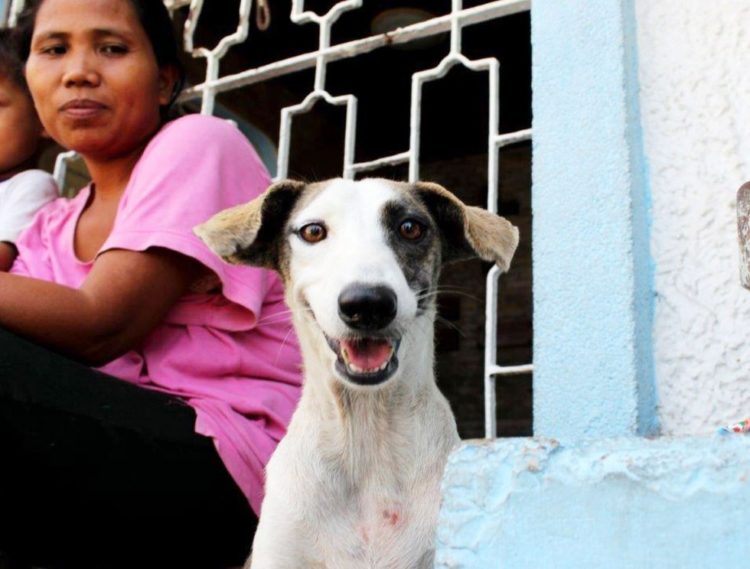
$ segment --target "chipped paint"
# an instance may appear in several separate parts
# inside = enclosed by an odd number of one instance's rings
[[[723,566],[743,566],[750,555],[750,542],[745,535],[745,514],[750,508],[750,436],[728,436],[724,437],[646,439],[631,437],[594,440],[576,443],[546,439],[512,439],[483,444],[465,442],[449,459],[443,486],[444,498],[440,516],[436,565],[437,569],[549,567],[578,569],[672,567],[701,569]]]

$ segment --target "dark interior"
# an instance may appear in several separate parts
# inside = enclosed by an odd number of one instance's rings
[[[404,46],[388,46],[360,56],[331,63],[328,67],[326,88],[332,95],[353,94],[359,99],[355,160],[362,163],[409,149],[409,120],[412,73],[435,67],[450,50],[450,39],[447,33]],[[468,204],[486,205],[487,169],[488,74],[455,67],[445,78],[425,84],[422,102],[420,178],[444,184]],[[476,260],[445,267],[437,328],[438,384],[450,400],[463,438],[483,437],[484,279],[489,266]],[[500,149],[500,212],[521,229],[521,243],[510,272],[500,280],[498,355],[501,364],[523,364],[532,362],[531,144],[521,143]],[[470,59],[496,57],[500,62],[500,132],[510,132],[531,127],[531,58],[529,13],[520,13],[464,28],[462,52]],[[345,109],[318,103],[309,113],[293,118],[289,176],[306,180],[317,180],[342,175]],[[220,67],[222,76],[316,50],[318,41],[317,24],[296,25],[289,20],[290,4],[269,1],[272,17],[270,29],[260,32],[252,21],[248,41],[229,50]],[[309,69],[218,95],[218,105],[258,128],[277,145],[281,108],[300,103],[313,88],[315,72]],[[364,0],[361,8],[345,13],[332,28],[332,45],[372,35],[388,10],[423,11],[436,17],[450,12],[451,0]],[[532,376],[528,374],[497,378],[498,422],[500,436],[524,436],[532,434]],[[239,0],[206,3],[198,25],[195,44],[211,47],[236,28]],[[205,72],[204,59],[193,59],[188,62],[190,83],[202,83]],[[375,170],[366,175],[405,179],[406,165]],[[308,0],[304,7],[322,14],[337,2],[321,0]],[[464,9],[484,2],[464,0]],[[184,8],[176,18],[186,17]]]

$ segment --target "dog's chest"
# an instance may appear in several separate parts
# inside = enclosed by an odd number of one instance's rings
[[[382,506],[370,515],[354,519],[344,527],[340,520],[327,525],[324,531],[325,539],[321,559],[326,559],[326,567],[345,569],[399,569],[420,567],[419,560],[425,555],[425,551],[432,548],[431,528],[410,519],[412,515],[396,504]]]
[[[378,491],[369,491],[357,499],[341,502],[342,506],[326,513],[321,529],[324,537],[319,542],[322,546],[321,556],[330,568],[365,569],[389,569],[420,568],[424,566],[424,558],[431,557],[434,535],[434,527],[438,512],[439,500],[435,500],[437,481],[428,483],[431,488],[425,487],[424,482],[413,492],[399,494],[382,489]]]
[[[385,546],[389,543],[398,542],[401,535],[412,533],[408,523],[413,522],[414,512],[409,508],[405,509],[402,501],[377,499],[373,498],[363,507],[361,511],[352,513],[352,525],[355,529],[359,546],[364,548]]]

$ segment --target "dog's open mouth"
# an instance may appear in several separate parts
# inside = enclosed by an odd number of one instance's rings
[[[398,360],[396,356],[400,340],[395,338],[379,337],[360,337],[337,340],[328,338],[328,342],[331,348],[337,355],[336,368],[338,372],[354,383],[362,385],[376,385],[383,382],[392,376],[398,367]]]

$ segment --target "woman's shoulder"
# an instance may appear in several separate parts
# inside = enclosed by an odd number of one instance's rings
[[[83,209],[89,197],[91,185],[87,185],[82,188],[72,197],[67,197],[59,196],[49,202],[41,211],[48,220],[62,219],[74,216],[77,211]]]
[[[214,144],[223,141],[234,143],[241,141],[245,144],[249,144],[244,136],[234,124],[224,119],[206,115],[192,114],[171,121],[164,126],[154,139],[154,143],[167,141],[185,144],[200,144],[205,145],[209,143]]]
[[[258,185],[265,186],[268,179],[268,174],[252,145],[241,131],[232,123],[224,119],[203,115],[188,115],[167,123],[148,144],[133,174],[131,181],[167,177],[195,182],[199,175],[205,175],[212,172],[225,174],[233,172],[242,177],[257,178]],[[215,186],[215,180],[211,179],[211,184]]]
[[[86,186],[79,191],[74,197],[70,198],[57,196],[50,200],[39,209],[34,218],[33,224],[41,233],[53,232],[71,223],[75,224],[77,220],[77,214],[85,205],[88,199],[90,190],[90,186]]]

